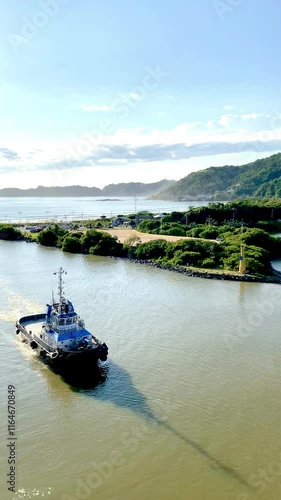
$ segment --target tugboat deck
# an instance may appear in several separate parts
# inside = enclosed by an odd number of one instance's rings
[[[45,322],[41,319],[36,319],[38,320],[30,320],[22,321],[21,324],[28,332],[37,335],[39,338],[41,332],[42,326],[44,323]]]

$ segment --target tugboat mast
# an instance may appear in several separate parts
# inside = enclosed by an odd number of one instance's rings
[[[62,280],[62,276],[63,272],[64,272],[62,267],[59,268],[58,285],[59,300],[59,304],[61,308],[62,301],[62,297],[63,291],[62,287],[63,283]]]
[[[63,284],[62,275],[67,273],[66,272],[62,267],[60,267],[57,273],[53,273],[56,274],[58,274],[58,286],[59,304],[59,312],[61,313],[62,302],[63,294]]]

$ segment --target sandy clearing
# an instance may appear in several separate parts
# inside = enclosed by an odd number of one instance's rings
[[[211,241],[218,243],[216,240],[210,240],[199,238],[186,237],[166,235],[160,235],[154,234],[142,233],[134,229],[124,228],[114,228],[110,229],[97,229],[100,231],[105,232],[113,236],[117,236],[120,242],[123,243],[127,239],[132,236],[138,236],[141,240],[141,242],[147,242],[153,240],[162,239],[173,242],[180,240],[188,240],[197,239],[197,240],[210,242]]]

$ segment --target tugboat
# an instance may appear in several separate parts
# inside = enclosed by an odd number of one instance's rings
[[[67,299],[63,296],[63,274],[68,274],[61,266],[58,271],[54,274],[58,275],[58,301],[55,301],[53,296],[51,303],[46,305],[46,313],[42,313],[25,316],[19,319],[16,324],[16,332],[27,345],[36,352],[43,361],[52,367],[55,371],[63,373],[74,373],[75,370],[93,369],[97,367],[99,361],[106,361],[108,354],[108,350],[107,345],[99,340],[86,329],[84,321],[77,314],[71,301]]]

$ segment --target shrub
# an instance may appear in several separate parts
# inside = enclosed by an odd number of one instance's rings
[[[80,241],[78,238],[71,236],[66,236],[62,243],[62,250],[67,252],[76,253],[80,253],[82,250],[82,246]]]
[[[37,236],[37,240],[41,245],[46,246],[56,246],[58,241],[58,236],[54,230],[50,229],[48,229],[41,231]]]
[[[219,232],[217,227],[206,227],[200,234],[200,238],[209,239],[215,239],[218,237],[219,233]]]
[[[256,259],[255,258],[247,257],[245,261],[246,265],[246,272],[250,274],[259,275],[264,275],[268,274],[269,268],[268,270],[268,266]]]
[[[81,237],[81,243],[84,249],[84,250],[88,252],[91,247],[94,246],[99,243],[100,240],[103,234],[107,234],[106,233],[102,233],[97,231],[93,229],[89,230]]]
[[[158,230],[160,227],[160,221],[158,220],[143,220],[138,226],[138,230],[141,232],[150,233],[154,230]]]
[[[21,232],[13,227],[12,225],[8,225],[4,224],[0,226],[0,239],[14,241],[19,239],[23,239],[23,236]]]
[[[83,232],[77,231],[76,232],[72,232],[71,235],[72,237],[80,239],[83,235]]]
[[[113,256],[122,256],[124,252],[123,249],[123,244],[119,243],[117,237],[114,237],[106,233],[100,232],[93,230],[89,230],[84,236],[81,240],[84,249],[90,253],[94,255]]]
[[[233,270],[238,271],[239,267],[239,253],[235,254],[233,254],[228,257],[224,259],[223,258],[223,263],[224,269],[229,270]]]
[[[205,268],[211,269],[216,267],[216,263],[214,259],[210,258],[207,258],[202,261],[202,267]]]
[[[200,266],[202,261],[201,254],[198,252],[188,251],[182,252],[178,250],[178,251],[175,252],[174,257],[171,262],[173,265],[194,266]]]
[[[146,243],[142,243],[137,246],[135,252],[136,258],[141,259],[155,259],[166,256],[167,249],[169,248],[169,243],[166,241],[162,239],[158,239]]]
[[[177,236],[185,236],[186,234],[186,232],[183,226],[177,225],[172,225],[169,227],[168,228],[166,224],[161,232],[161,234]]]

